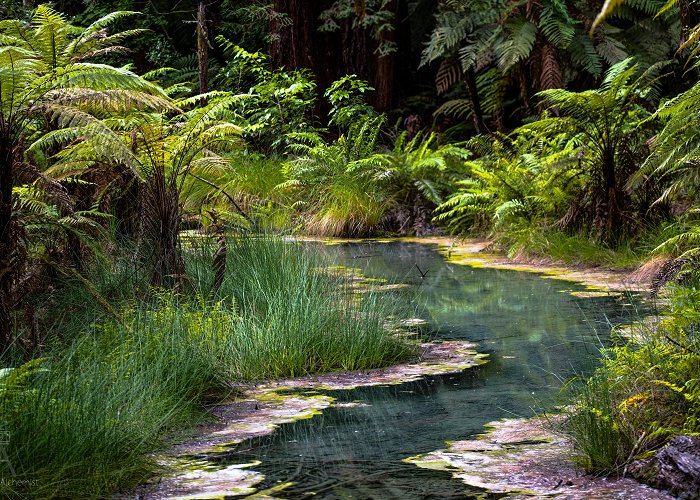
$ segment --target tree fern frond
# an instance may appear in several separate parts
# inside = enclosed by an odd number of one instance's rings
[[[544,35],[551,44],[558,48],[564,49],[568,47],[576,32],[573,19],[569,15],[566,5],[563,1],[553,1],[545,2],[542,8],[538,24],[538,26]]]
[[[466,99],[454,99],[446,102],[436,109],[432,116],[439,116],[444,115],[454,117],[458,119],[466,119],[472,114],[472,106],[470,101]]]
[[[542,50],[540,75],[539,76],[540,84],[539,86],[541,90],[561,88],[563,84],[563,80],[562,69],[557,58],[556,51],[552,46],[546,44]]]
[[[597,43],[595,47],[597,52],[608,64],[613,65],[627,58],[628,54],[625,49],[624,43],[610,35],[609,32],[606,32],[601,28],[602,35],[598,37]]]
[[[572,40],[568,48],[568,52],[573,63],[577,66],[582,68],[593,76],[599,76],[603,69],[600,57],[590,39],[585,34],[577,34]]]

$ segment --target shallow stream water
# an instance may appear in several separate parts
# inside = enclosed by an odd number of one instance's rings
[[[395,294],[396,300],[407,300],[416,316],[428,320],[432,338],[450,340],[466,340],[477,343],[476,351],[490,354],[488,364],[458,374],[433,376],[411,383],[328,392],[339,401],[354,404],[331,407],[313,418],[284,425],[273,434],[237,445],[224,459],[227,464],[261,461],[255,468],[267,476],[263,488],[286,482],[294,483],[276,495],[282,498],[300,498],[313,493],[315,498],[372,499],[482,498],[479,491],[471,490],[445,472],[425,470],[401,461],[408,457],[442,448],[448,440],[463,440],[484,431],[484,424],[500,418],[533,416],[553,409],[560,400],[561,382],[575,374],[589,372],[599,356],[599,348],[609,342],[610,326],[631,321],[641,314],[627,297],[576,297],[570,293],[585,290],[583,286],[559,280],[545,279],[534,273],[468,267],[451,263],[432,245],[401,242],[381,243],[366,242],[317,247],[343,266],[359,268],[365,276],[411,285]]]

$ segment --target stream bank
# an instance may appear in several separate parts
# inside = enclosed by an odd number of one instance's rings
[[[488,423],[486,432],[470,440],[450,442],[445,449],[406,459],[418,467],[448,471],[467,485],[482,489],[501,498],[516,499],[539,498],[565,498],[569,500],[583,500],[619,498],[653,500],[673,500],[673,496],[640,483],[630,478],[613,478],[599,477],[583,474],[573,461],[574,451],[571,443],[562,433],[555,430],[562,424],[562,416],[512,419]]]
[[[523,405],[539,390],[556,391],[556,380],[542,381],[541,369],[558,374],[564,369],[560,362],[593,340],[580,338],[597,320],[592,316],[601,306],[594,305],[617,300],[600,285],[614,279],[609,275],[589,280],[585,287],[563,284],[561,268],[525,267],[497,256],[476,253],[487,243],[475,242],[461,247],[446,239],[428,239],[423,246],[406,240],[345,245],[347,265],[370,258],[374,270],[395,267],[395,274],[423,289],[424,299],[431,303],[429,316],[443,329],[442,335],[454,341],[466,334],[480,343],[480,350],[495,354],[479,375],[454,378],[455,384],[429,379],[447,387],[468,384],[466,396],[478,411],[483,407],[496,405],[484,415],[465,420],[463,403],[451,404],[457,413],[432,431],[441,437],[440,443],[453,436],[458,438],[478,433],[482,425],[496,418],[502,418]],[[291,486],[285,477],[274,482],[260,473],[260,459],[242,457],[229,464],[232,445],[257,436],[271,436],[278,424],[300,422],[315,416],[309,425],[301,426],[308,432],[330,410],[364,410],[367,405],[362,398],[339,401],[326,390],[374,385],[401,384],[421,376],[458,372],[481,365],[484,361],[472,349],[473,343],[448,344],[433,352],[437,359],[424,359],[423,367],[392,373],[393,368],[372,373],[333,374],[279,382],[239,389],[243,395],[236,403],[215,408],[212,413],[230,423],[205,429],[199,440],[175,448],[181,458],[168,460],[184,473],[168,478],[144,495],[148,498],[214,498],[218,496],[283,495]],[[513,373],[526,392],[513,393],[509,383],[501,389],[488,380],[510,370],[519,369]],[[465,286],[460,299],[450,303],[439,294],[455,286]],[[451,353],[451,348],[462,349],[465,358],[450,365],[443,357]],[[557,279],[548,284],[538,276],[506,270],[545,272]],[[580,326],[572,325],[573,317],[582,306],[592,308],[582,317]],[[399,257],[377,257],[388,248]],[[482,386],[486,381],[483,397],[471,391]],[[602,315],[606,321],[619,321],[609,312]],[[421,275],[413,276],[410,271],[412,261]],[[436,449],[422,443],[415,451]],[[298,441],[277,432],[288,444]],[[436,244],[444,257],[433,257]],[[569,350],[559,352],[563,343],[572,344]],[[486,276],[486,281],[470,282],[478,276]],[[566,292],[570,298],[552,293],[545,291]],[[412,454],[401,451],[397,454],[403,459]],[[461,495],[475,495],[479,487]],[[382,425],[394,420],[383,417]],[[414,392],[409,383],[404,392]],[[449,433],[439,430],[449,424]],[[591,273],[582,273],[583,277],[591,278]],[[431,416],[426,421],[437,425]],[[372,381],[372,375],[383,377]]]

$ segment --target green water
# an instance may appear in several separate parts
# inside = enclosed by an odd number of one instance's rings
[[[228,464],[260,459],[262,464],[255,468],[266,475],[265,487],[292,480],[294,485],[277,495],[283,498],[299,498],[313,492],[316,498],[397,499],[450,498],[475,498],[479,492],[469,490],[447,473],[423,470],[400,461],[410,456],[443,448],[446,440],[463,440],[483,431],[485,422],[508,417],[530,417],[556,406],[562,381],[576,373],[588,372],[598,356],[598,349],[609,341],[610,324],[625,323],[639,314],[626,298],[577,298],[568,292],[584,290],[582,286],[522,272],[472,268],[448,263],[431,245],[396,243],[356,243],[322,248],[341,265],[361,268],[365,275],[412,285],[395,298],[408,301],[416,314],[429,321],[435,338],[466,340],[478,343],[477,351],[489,353],[489,363],[459,374],[432,377],[396,386],[377,386],[330,393],[340,401],[363,403],[359,406],[330,408],[314,418],[284,425],[274,434],[240,444],[220,460]]]

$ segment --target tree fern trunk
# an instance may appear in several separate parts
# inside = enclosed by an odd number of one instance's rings
[[[607,243],[611,241],[614,233],[618,230],[619,219],[618,214],[616,171],[615,156],[614,151],[610,150],[606,150],[603,154],[603,183],[605,192],[606,216],[604,231],[604,239]]]
[[[216,230],[217,234],[217,248],[214,257],[213,266],[214,274],[213,293],[216,294],[219,290],[223,282],[225,276],[227,255],[227,244],[223,225],[217,224]]]
[[[465,79],[470,100],[472,105],[473,115],[473,121],[477,134],[482,134],[487,133],[487,130],[483,120],[483,113],[480,102],[476,82],[476,75],[473,69],[471,67],[465,71]]]
[[[11,299],[13,276],[12,256],[15,252],[15,243],[12,231],[12,210],[13,206],[12,191],[14,177],[13,172],[13,164],[14,160],[13,147],[8,131],[0,131],[0,138],[0,350],[4,351],[10,344],[12,340]]]
[[[151,242],[153,257],[153,269],[151,282],[154,286],[172,289],[179,289],[183,283],[184,275],[184,265],[180,251],[179,242],[180,215],[178,191],[173,179],[168,180],[162,167],[157,167],[150,181],[148,197],[147,217],[145,238]]]
[[[208,71],[209,67],[208,58],[208,44],[206,18],[206,10],[204,1],[199,3],[197,18],[197,27],[196,31],[197,35],[197,51],[199,78],[199,92],[204,93],[208,92]]]

